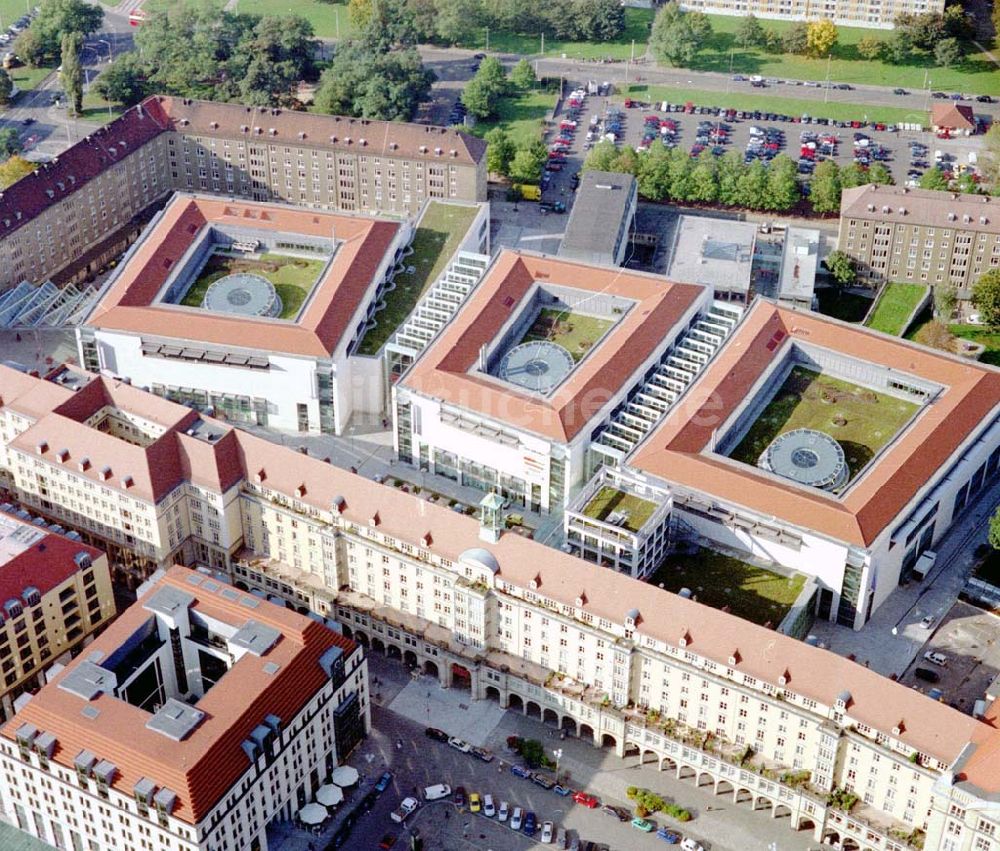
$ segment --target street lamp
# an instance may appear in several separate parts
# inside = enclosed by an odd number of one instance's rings
[[[109,53],[108,54],[108,61],[110,64],[113,60],[113,49],[111,41],[104,39],[98,39],[95,43],[107,45]]]
[[[561,748],[553,749],[553,754],[556,759],[556,777],[557,783],[559,780],[559,766],[561,758],[563,754],[563,750]]]

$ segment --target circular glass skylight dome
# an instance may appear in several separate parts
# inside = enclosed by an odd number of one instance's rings
[[[849,471],[844,451],[839,442],[829,435],[813,429],[797,429],[778,435],[757,461],[760,467],[801,484],[829,490],[839,489],[847,482]]]
[[[501,378],[514,384],[538,392],[547,393],[560,383],[572,370],[574,363],[572,356],[563,346],[547,341],[533,341],[518,345],[508,351],[501,361],[498,372]]]
[[[262,276],[250,273],[243,272],[227,275],[212,283],[208,288],[203,299],[202,306],[205,310],[243,316],[254,316],[275,317],[281,313],[282,303],[272,283]]]

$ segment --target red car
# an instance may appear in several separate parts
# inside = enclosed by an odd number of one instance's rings
[[[574,802],[595,810],[599,805],[599,801],[596,796],[580,791],[576,791],[572,797]]]

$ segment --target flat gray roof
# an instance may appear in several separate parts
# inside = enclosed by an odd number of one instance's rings
[[[205,713],[174,698],[168,698],[161,708],[146,722],[146,727],[176,741],[181,741],[199,725],[205,716]]]
[[[246,622],[229,640],[229,644],[239,647],[244,648],[253,655],[262,656],[277,642],[282,634],[277,630],[251,619]]]
[[[582,175],[558,255],[584,260],[596,254],[614,254],[621,223],[629,208],[636,181],[632,175],[595,171],[585,171]]]
[[[698,283],[712,286],[717,292],[747,292],[750,286],[753,251],[757,228],[755,224],[733,220],[684,215],[680,217],[675,229],[667,275],[670,280],[682,283]]]
[[[114,673],[88,660],[85,660],[69,671],[58,683],[59,688],[88,701],[103,693],[113,694],[117,683],[117,679]]]
[[[786,230],[780,279],[780,298],[811,299],[813,294],[817,269],[820,234],[818,229],[790,227]]]

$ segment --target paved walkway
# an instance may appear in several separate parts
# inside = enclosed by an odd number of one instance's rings
[[[390,711],[426,726],[439,727],[475,746],[483,746],[504,715],[504,711],[496,703],[484,701],[472,701],[466,691],[441,688],[436,678],[423,676],[413,680],[402,689],[388,706]]]
[[[977,503],[964,514],[936,548],[938,560],[930,575],[921,582],[912,581],[906,586],[895,589],[890,597],[875,613],[863,629],[855,632],[834,624],[817,622],[812,631],[832,650],[841,655],[854,654],[858,661],[887,676],[893,674],[900,675],[911,665],[930,634],[918,624],[925,615],[932,615],[939,619],[949,610],[956,600],[976,562],[974,552],[977,546],[986,542],[989,517],[1000,501],[1000,482],[977,497]]]

